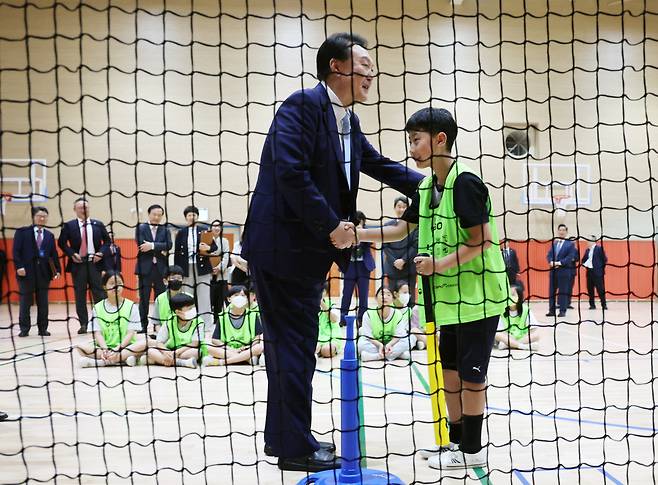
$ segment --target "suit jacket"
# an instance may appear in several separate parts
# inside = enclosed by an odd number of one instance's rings
[[[118,245],[114,245],[114,253],[112,250],[112,244],[111,244],[103,251],[104,255],[103,259],[97,264],[99,271],[109,271],[122,272],[122,262],[121,249]]]
[[[185,278],[189,276],[189,264],[188,241],[189,226],[179,230],[175,238],[175,243],[174,264],[180,266],[183,270]],[[208,258],[204,256],[200,256],[198,249],[198,245],[201,241],[200,234],[208,229],[205,225],[198,224],[194,227],[197,233],[197,255],[196,253],[197,270],[199,275],[204,275],[212,273],[212,268]]]
[[[375,269],[375,262],[371,252],[372,243],[368,242],[362,242],[358,244],[358,248],[362,254],[363,258],[362,262],[367,270],[371,272]],[[351,249],[353,253],[357,251],[357,245]],[[355,262],[350,260],[350,263],[354,264]]]
[[[143,252],[138,252],[135,270],[135,274],[140,275],[146,275],[151,272],[153,265],[153,257],[155,256],[157,262],[156,264],[158,269],[161,274],[165,273],[168,264],[168,253],[172,247],[171,235],[167,227],[163,225],[157,227],[155,239],[153,237],[150,224],[146,223],[141,223],[136,227],[135,238],[137,246],[141,245],[144,242],[154,242],[154,250]]]
[[[66,272],[71,272],[74,263],[72,259],[73,254],[79,253],[81,244],[81,234],[78,219],[73,219],[63,224],[58,243],[60,248],[68,257],[66,268]],[[95,219],[90,219],[93,237],[94,247],[96,251],[105,254],[108,247],[111,241],[104,224],[100,221]]]
[[[350,250],[339,251],[330,244],[329,235],[341,220],[355,220],[356,202],[360,173],[364,173],[410,196],[415,192],[422,175],[380,155],[363,135],[358,118],[351,113],[351,170],[349,187],[343,168],[343,154],[334,111],[326,90],[321,83],[314,88],[297,91],[285,100],[275,115],[262,151],[259,174],[247,217],[241,255],[251,264],[278,275],[290,277],[305,276],[324,278],[334,260],[344,272],[349,262]]]
[[[44,228],[43,233],[43,239],[40,252],[38,249],[34,233],[34,226],[30,225],[17,230],[14,236],[13,247],[13,258],[16,269],[24,268],[26,272],[25,278],[30,279],[39,276],[50,280],[54,275],[49,262],[51,260],[57,273],[61,272],[61,268],[55,244],[55,239],[53,233]]]
[[[555,240],[551,245],[547,257],[547,261],[560,261],[561,266],[553,269],[559,270],[565,269],[575,273],[576,269],[576,263],[578,260],[578,251],[573,242],[565,239],[558,254],[555,254],[558,240]]]
[[[605,267],[607,263],[607,257],[604,250],[601,245],[594,246],[594,251],[592,259],[592,269],[587,268],[587,270],[592,272],[595,276],[604,276],[605,272]],[[585,252],[581,261],[583,265],[589,257],[590,248],[588,247]]]
[[[417,256],[418,250],[418,230],[416,229],[406,237],[400,241],[385,243],[382,245],[383,265],[383,274],[395,279],[403,279],[416,274],[416,267],[413,260]],[[406,263],[401,271],[394,267],[394,262],[398,259],[403,259]],[[398,221],[397,219],[384,225],[396,225]]]

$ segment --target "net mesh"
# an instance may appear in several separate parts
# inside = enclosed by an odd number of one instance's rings
[[[0,2],[0,191],[3,195],[0,309],[0,409],[10,415],[0,426],[0,483],[134,482],[165,483],[294,483],[302,474],[282,473],[262,450],[267,380],[260,365],[195,369],[148,366],[81,369],[75,347],[91,339],[79,334],[72,275],[68,274],[50,284],[49,338],[19,338],[19,291],[13,247],[15,229],[30,224],[30,208],[41,204],[49,209],[48,227],[58,238],[78,196],[87,197],[93,216],[110,229],[122,258],[127,297],[137,302],[135,229],[154,202],[163,205],[172,235],[185,224],[183,208],[195,205],[202,221],[219,220],[234,254],[255,184],[263,142],[278,106],[295,89],[315,87],[315,53],[331,32],[351,31],[367,37],[378,72],[367,103],[354,107],[366,135],[379,151],[406,164],[405,120],[418,109],[430,105],[453,111],[460,130],[455,149],[460,159],[481,174],[490,193],[499,232],[517,252],[519,271],[543,340],[531,351],[494,349],[489,376],[483,440],[489,452],[488,467],[450,473],[429,468],[417,452],[434,442],[425,351],[413,351],[411,361],[362,366],[362,449],[369,466],[393,472],[409,483],[656,483],[655,315],[655,177],[658,106],[658,9],[648,0],[599,1],[399,2],[220,2],[90,1]],[[608,262],[605,278],[608,310],[602,314],[600,300],[589,301],[586,264],[574,273],[572,307],[565,318],[544,316],[550,287],[546,257],[558,223],[565,223],[583,255],[589,239],[602,239]],[[319,359],[315,382],[313,431],[320,439],[340,441],[340,389],[337,359]],[[393,218],[395,191],[365,177],[357,204],[374,226]],[[338,307],[343,277],[333,268],[329,293]],[[383,280],[380,249],[369,285],[370,296]]]

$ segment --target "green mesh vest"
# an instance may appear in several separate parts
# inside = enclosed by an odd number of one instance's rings
[[[219,315],[220,335],[220,340],[232,348],[238,349],[242,347],[251,345],[256,336],[255,332],[256,326],[256,320],[259,314],[249,309],[245,310],[243,323],[240,328],[236,329],[231,322],[230,317],[230,310],[233,306],[229,305],[226,310]]]
[[[487,203],[489,210],[489,225],[493,244],[481,254],[470,261],[451,268],[440,274],[435,274],[429,277],[433,287],[433,295],[435,323],[439,325],[464,323],[502,314],[507,306],[509,291],[507,276],[504,261],[499,245],[499,238],[489,199]],[[458,247],[468,240],[468,232],[460,226],[458,218],[454,210],[453,193],[455,180],[460,173],[468,172],[474,173],[469,167],[455,161],[446,179],[442,198],[437,208],[432,209],[430,205],[433,186],[433,176],[426,177],[419,186],[420,201],[418,238],[419,244],[419,253],[427,253],[439,259],[457,251]],[[422,277],[420,282],[420,293],[422,296]]]
[[[397,327],[403,318],[402,313],[397,309],[390,309],[394,312],[388,322],[384,322],[380,316],[379,312],[375,308],[367,311],[369,317],[373,338],[387,345],[393,338]]]
[[[200,317],[196,317],[187,327],[185,330],[181,330],[178,325],[178,317],[174,314],[166,322],[168,333],[168,339],[166,345],[167,348],[171,350],[175,350],[181,347],[190,345],[196,332],[197,327],[201,326],[200,338],[202,339],[200,342],[199,356],[204,358],[207,354],[207,349],[205,341],[203,339],[203,326],[204,324]]]
[[[128,332],[128,326],[134,303],[128,299],[124,299],[117,312],[111,313],[107,311],[104,304],[105,300],[99,302],[94,305],[95,315],[99,322],[99,326],[107,347],[111,349],[116,347],[121,344]],[[135,340],[134,336],[130,343],[134,343]]]
[[[340,327],[338,322],[334,323],[331,320],[330,314],[332,307],[332,303],[330,298],[325,298],[324,300],[329,309],[327,310],[321,310],[318,314],[318,322],[319,328],[318,343],[322,344],[326,344],[330,343],[334,344],[339,352],[342,350],[344,341]]]
[[[516,316],[512,316],[503,314],[501,317],[505,325],[504,331],[506,331],[516,340],[522,339],[528,334],[529,328],[528,322],[529,312],[529,306],[524,303],[522,313]]]

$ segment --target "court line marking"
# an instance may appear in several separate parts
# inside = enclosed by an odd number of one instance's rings
[[[603,474],[605,478],[611,481],[615,485],[624,485],[624,483],[605,470],[604,470],[602,466],[580,465],[571,467],[560,465],[558,467],[549,469],[545,468],[540,468],[527,471],[514,470],[514,473],[523,485],[531,485],[525,477],[524,473],[553,472],[565,471],[588,470],[595,470]]]

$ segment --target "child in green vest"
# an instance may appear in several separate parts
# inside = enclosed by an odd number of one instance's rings
[[[457,135],[457,126],[450,112],[444,109],[424,108],[412,115],[405,126],[410,144],[410,154],[419,168],[432,168],[432,174],[423,180],[401,220],[408,222],[379,228],[357,229],[357,239],[375,242],[387,242],[399,240],[418,227],[419,233],[419,254],[414,260],[419,276],[428,278],[430,286],[421,290],[431,292],[435,322],[440,328],[439,345],[450,425],[450,446],[448,450],[432,449],[437,453],[429,458],[429,465],[436,468],[479,467],[487,465],[487,454],[481,443],[481,436],[485,406],[486,376],[499,318],[507,307],[509,287],[488,189],[472,169],[451,156],[452,147]]]
[[[136,342],[135,333],[141,330],[141,321],[138,305],[122,296],[124,285],[123,277],[120,273],[113,271],[107,271],[103,276],[101,282],[107,294],[107,298],[95,304],[93,308],[89,331],[93,331],[94,339],[93,343],[79,345],[75,347],[81,356],[80,363],[81,367],[100,367],[122,363],[132,366],[136,365],[136,358],[146,350],[146,342],[143,340]]]
[[[508,348],[522,350],[530,350],[536,347],[530,343],[538,344],[540,337],[533,325],[536,325],[536,321],[532,313],[528,304],[524,302],[524,291],[522,286],[517,283],[512,283],[510,290],[510,305],[501,316],[496,337],[496,341],[501,349]]]
[[[394,299],[394,305],[402,312],[403,316],[407,319],[410,331],[414,335],[416,343],[414,348],[421,350],[426,349],[427,337],[424,330],[425,326],[424,318],[420,319],[419,305],[408,305],[411,300],[411,295],[409,289],[409,284],[404,280],[399,280],[396,288],[393,293]]]
[[[173,314],[169,304],[169,299],[173,296],[181,292],[184,274],[182,268],[176,265],[170,265],[165,272],[164,281],[166,290],[157,296],[153,305],[149,318],[155,329],[156,333],[160,330],[161,326],[170,319]]]
[[[207,356],[207,350],[204,338],[204,323],[197,313],[194,297],[185,293],[179,293],[168,299],[173,314],[161,327],[157,335],[155,346],[148,349],[148,364],[153,365],[175,366],[195,368],[199,359]]]
[[[319,357],[330,358],[342,351],[344,343],[344,338],[340,326],[340,310],[333,307],[329,293],[329,288],[328,283],[325,283],[322,296],[320,311],[318,314],[318,321],[319,328],[318,343],[316,349],[316,353]]]
[[[382,286],[376,292],[377,308],[367,310],[362,319],[362,324],[359,330],[358,349],[362,361],[410,359],[410,350],[415,346],[415,336],[410,334],[407,319],[403,316],[402,312],[393,306],[393,295],[389,288]]]
[[[252,310],[249,306],[249,299],[245,287],[236,284],[228,292],[229,305],[218,317],[218,322],[212,337],[212,344],[208,348],[209,355],[203,361],[203,366],[222,365],[227,365],[251,362],[256,365],[264,351],[262,340],[262,328],[258,312]]]

